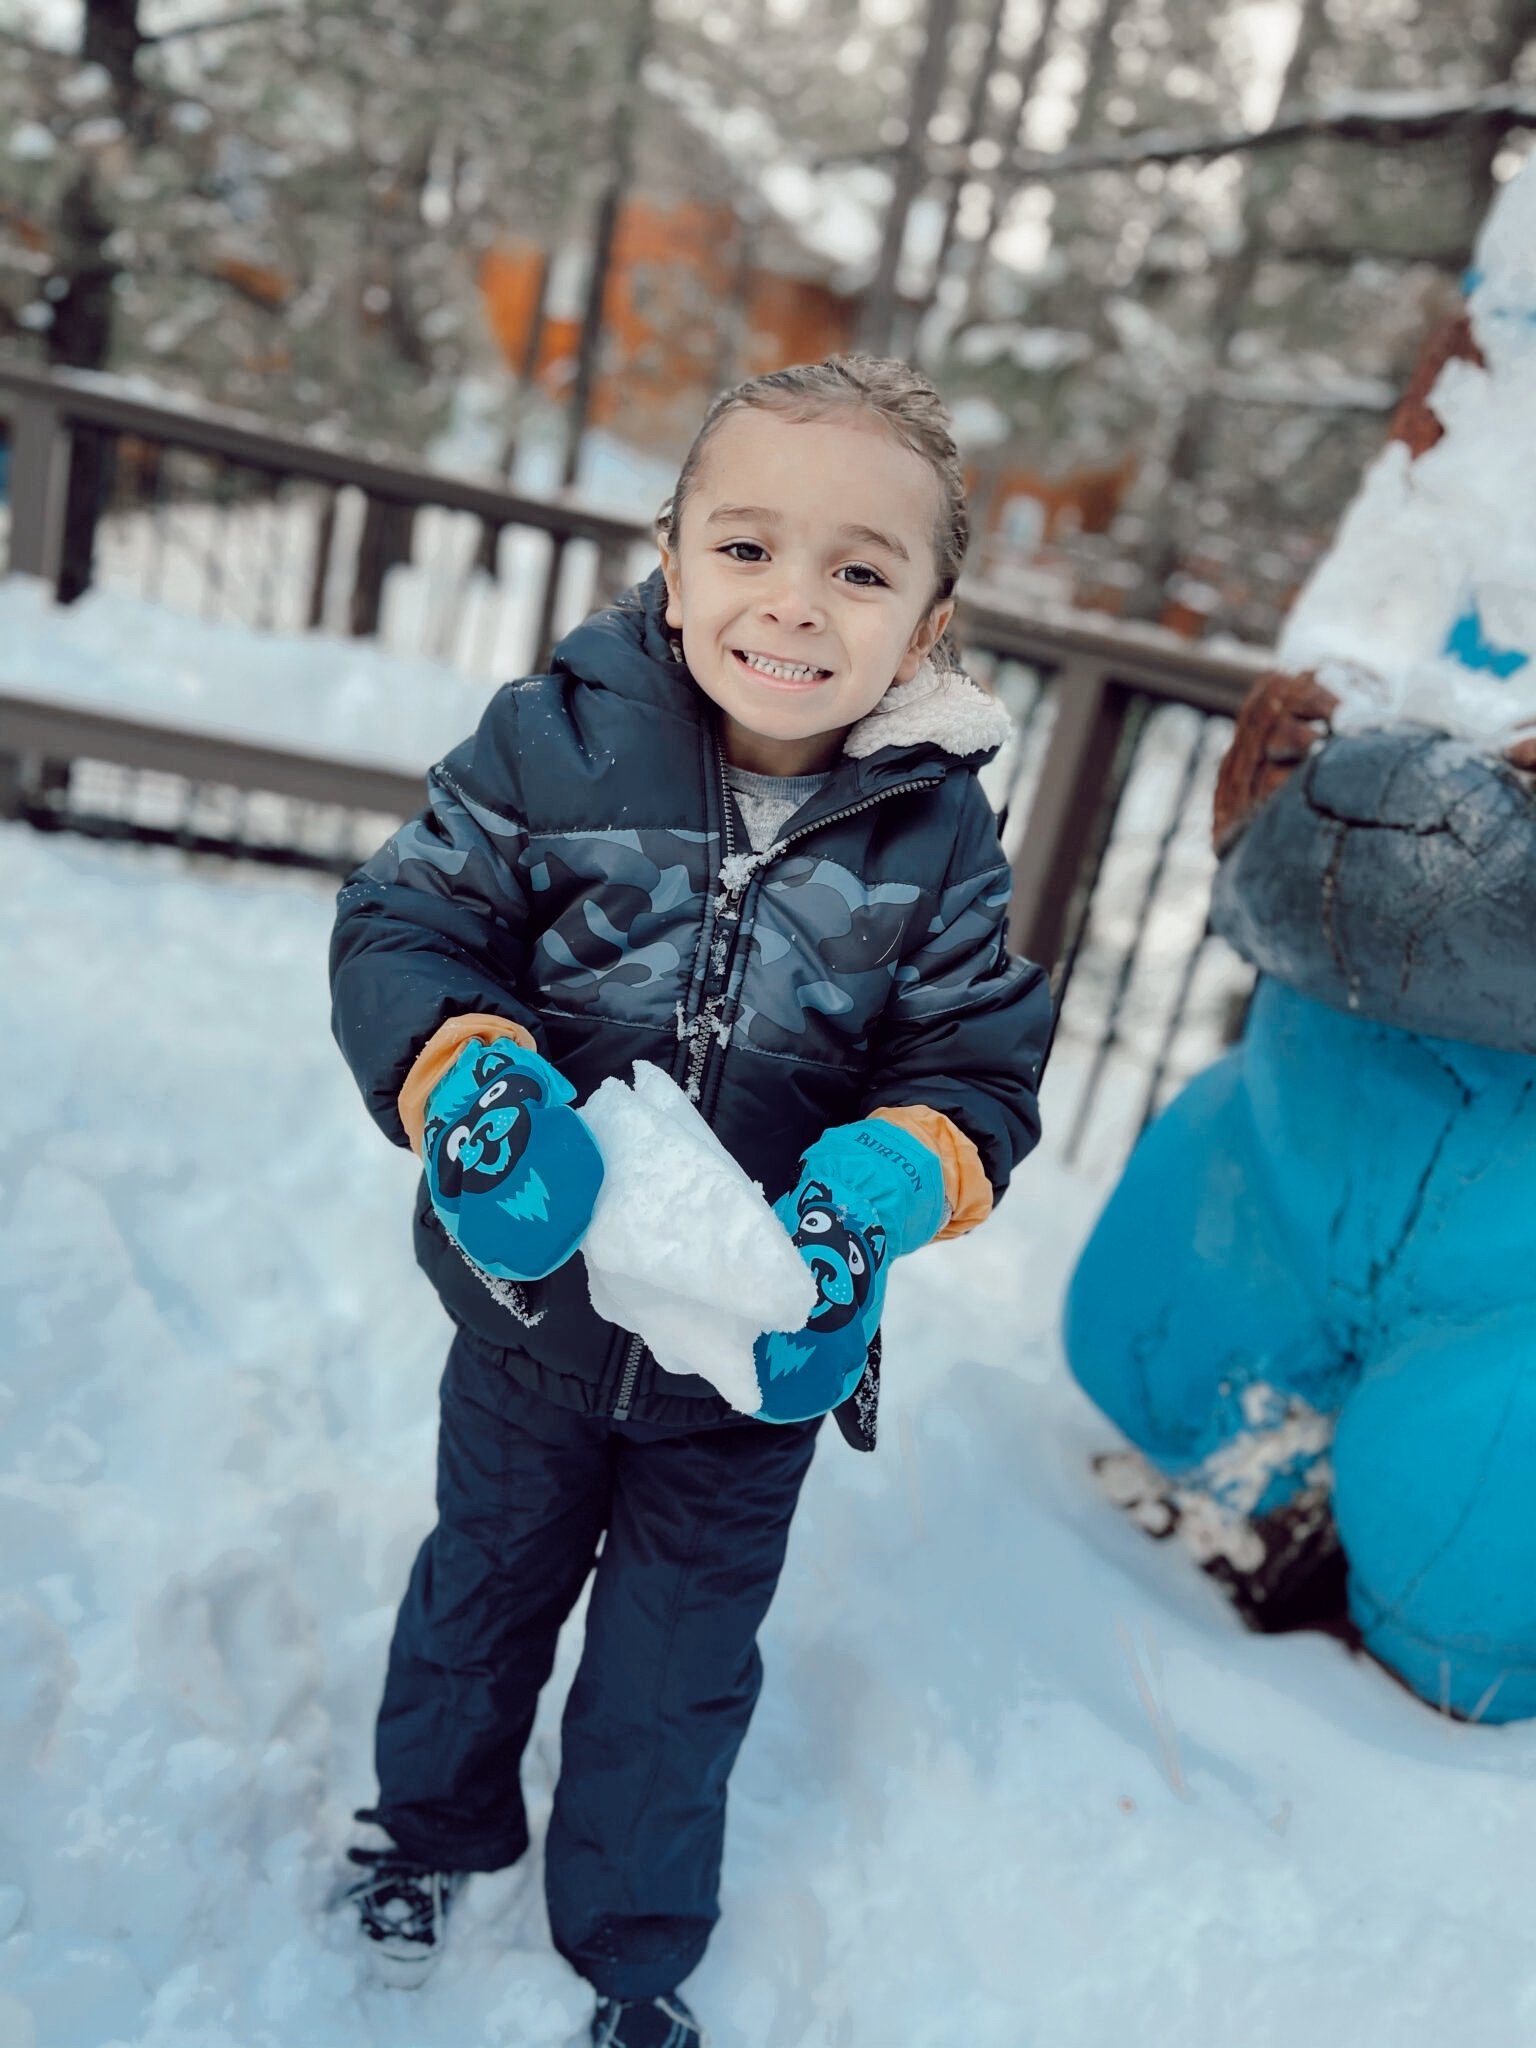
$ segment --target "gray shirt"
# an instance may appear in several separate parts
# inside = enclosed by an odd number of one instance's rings
[[[761,852],[771,845],[782,826],[828,779],[828,771],[796,776],[774,776],[748,771],[726,762],[725,779],[736,799],[754,852]]]

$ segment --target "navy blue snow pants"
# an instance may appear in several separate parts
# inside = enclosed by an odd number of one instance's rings
[[[748,1423],[689,1432],[582,1415],[534,1394],[459,1337],[450,1351],[442,1382],[436,1525],[419,1552],[396,1626],[377,1732],[378,1818],[404,1853],[437,1869],[494,1870],[516,1861],[529,1843],[518,1769],[562,1625],[597,1559],[583,1651],[564,1716],[561,1771],[546,1843],[546,1889],[554,1945],[604,1995],[640,1998],[673,1989],[700,1961],[716,1918],[727,1781],[762,1682],[756,1636],[780,1576],[794,1506],[814,1449],[816,1422],[781,1427]]]

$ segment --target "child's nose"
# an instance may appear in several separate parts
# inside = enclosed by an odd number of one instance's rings
[[[764,596],[763,605],[765,619],[777,624],[797,628],[805,627],[816,628],[822,623],[823,616],[808,578],[791,570],[784,573]]]

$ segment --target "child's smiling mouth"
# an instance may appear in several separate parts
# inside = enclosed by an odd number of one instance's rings
[[[830,678],[832,671],[809,664],[783,660],[752,650],[733,648],[731,652],[734,660],[752,679],[768,687],[785,690],[803,690],[816,687]]]

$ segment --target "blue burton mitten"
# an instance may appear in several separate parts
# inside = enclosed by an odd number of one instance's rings
[[[424,1131],[423,1158],[430,1197],[442,1227],[473,1263],[494,1278],[524,1281],[545,1277],[568,1259],[585,1234],[603,1178],[603,1160],[589,1128],[571,1105],[576,1090],[554,1066],[510,1037],[490,1043],[471,1038],[429,1095]]]
[[[784,1424],[827,1412],[850,1395],[859,1382],[883,1306],[888,1260],[928,1242],[942,1225],[945,1201],[943,1169],[937,1155],[903,1128],[878,1118],[829,1129],[803,1154],[799,1184],[774,1207],[816,1278],[818,1302],[803,1330],[759,1337],[754,1353],[762,1402],[757,1419]]]

